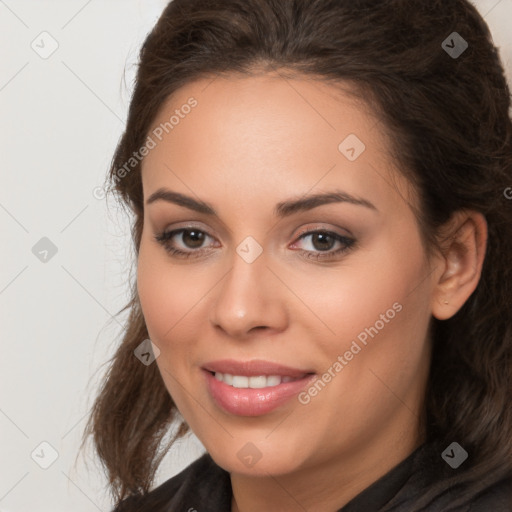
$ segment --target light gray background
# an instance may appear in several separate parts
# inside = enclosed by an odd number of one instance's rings
[[[125,317],[112,318],[126,303],[132,252],[128,221],[123,211],[92,194],[101,185],[125,121],[140,44],[168,2],[161,0],[0,0],[0,163],[1,167],[0,222],[3,249],[0,270],[1,355],[0,360],[0,512],[110,512],[111,504],[105,482],[93,453],[76,460],[87,411],[91,404],[105,363],[115,348]],[[512,83],[512,0],[479,0],[475,3],[490,27]],[[201,445],[193,435],[174,447],[158,472],[157,485],[174,474],[202,453]],[[42,237],[50,238],[58,252],[46,262],[40,261],[31,250]],[[33,40],[41,52],[51,49],[51,39],[39,35],[46,30],[58,44],[57,50],[45,60],[31,48]],[[51,462],[51,450],[41,442],[48,442],[59,456],[47,470],[37,465]]]

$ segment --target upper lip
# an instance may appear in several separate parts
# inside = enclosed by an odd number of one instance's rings
[[[268,376],[272,375],[283,376],[288,376],[294,378],[299,378],[307,374],[313,373],[312,371],[295,368],[263,360],[238,361],[230,359],[220,360],[210,362],[203,365],[203,369],[212,372],[227,373],[232,375],[247,376]]]

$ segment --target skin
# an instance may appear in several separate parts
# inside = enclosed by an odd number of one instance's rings
[[[196,81],[183,87],[163,105],[152,127],[168,120],[192,95],[199,103],[143,160],[142,177],[145,202],[161,186],[210,203],[220,215],[215,218],[162,200],[146,205],[138,265],[138,291],[150,338],[161,351],[157,364],[167,388],[184,418],[218,465],[230,472],[233,490],[232,511],[336,511],[413,452],[424,441],[423,406],[431,350],[427,332],[432,315],[442,320],[454,315],[475,289],[480,276],[487,234],[485,220],[478,212],[458,212],[446,226],[444,250],[428,261],[411,205],[418,202],[414,192],[388,155],[389,144],[382,126],[366,107],[332,85],[301,77],[285,79],[273,73],[249,77],[234,76]],[[294,398],[267,415],[256,417],[234,416],[220,409],[209,395],[201,368],[205,362],[227,358],[242,360],[263,359],[303,369],[313,369],[320,377],[367,327],[373,326],[396,302],[403,307],[306,406]],[[347,203],[331,203],[281,219],[272,214],[278,201],[338,189],[371,202],[377,210]],[[328,231],[357,240],[351,249],[325,262],[305,258],[301,253],[326,254],[344,246],[335,240],[323,250],[313,234],[299,239],[303,229]],[[207,234],[201,246],[178,233],[170,244],[194,255],[188,259],[173,257],[153,238],[165,230],[191,226]],[[337,149],[348,134],[356,134],[367,148],[352,162]],[[254,238],[264,251],[253,263],[247,263],[235,250],[248,235]],[[245,465],[236,454],[250,441],[262,456],[251,468]]]

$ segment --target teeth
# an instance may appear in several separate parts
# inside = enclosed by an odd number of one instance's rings
[[[267,382],[267,386],[271,387],[279,384],[282,382],[282,378],[279,376],[269,376],[266,378]]]
[[[267,386],[267,378],[264,376],[252,376],[248,378],[248,387],[257,389],[259,388],[263,388]]]
[[[236,388],[246,388],[259,389],[267,387],[273,387],[283,383],[291,382],[298,379],[287,376],[282,377],[277,375],[265,376],[264,375],[258,376],[250,376],[252,377],[234,375],[225,373],[215,372],[214,377],[219,381],[223,382]]]
[[[249,378],[245,376],[233,376],[232,386],[238,388],[245,388],[249,387]]]

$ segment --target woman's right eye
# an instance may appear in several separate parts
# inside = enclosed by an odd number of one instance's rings
[[[196,257],[196,253],[202,253],[206,250],[201,247],[206,238],[213,238],[203,231],[196,228],[181,228],[175,230],[165,231],[155,236],[155,240],[161,244],[167,252],[173,256],[183,258]],[[176,240],[181,239],[182,248],[176,247]]]

